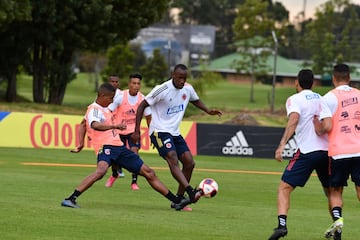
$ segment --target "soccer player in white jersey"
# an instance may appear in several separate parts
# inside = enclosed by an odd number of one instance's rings
[[[289,162],[283,173],[278,189],[277,205],[278,225],[274,230],[273,234],[269,238],[269,240],[276,240],[287,235],[287,220],[288,210],[290,206],[290,193],[297,187],[303,187],[308,180],[313,170],[315,170],[326,194],[327,194],[329,185],[328,180],[328,140],[326,135],[320,136],[316,134],[313,122],[314,116],[318,115],[320,111],[321,101],[321,96],[311,90],[313,83],[313,72],[308,69],[303,69],[298,73],[298,77],[295,81],[295,85],[297,93],[291,96],[287,99],[286,106],[288,121],[279,145],[275,152],[275,159],[280,162],[283,160],[282,153],[288,140],[294,135],[298,148],[293,157]]]
[[[139,142],[140,136],[140,122],[146,107],[151,106],[152,118],[149,128],[149,132],[151,141],[157,149],[160,156],[166,160],[170,169],[172,176],[176,179],[179,184],[177,195],[180,200],[185,204],[195,203],[200,197],[200,193],[189,184],[195,164],[193,157],[186,142],[180,133],[180,124],[183,118],[187,106],[190,101],[195,106],[210,115],[216,115],[221,116],[222,112],[215,109],[208,109],[200,99],[192,86],[186,82],[187,78],[187,67],[181,63],[175,66],[170,79],[162,84],[155,87],[145,98],[140,104],[137,111],[135,131],[132,135],[132,142]],[[185,191],[188,195],[189,199],[184,197]],[[182,170],[179,166],[179,160],[182,164]],[[190,207],[183,210],[191,211]]]

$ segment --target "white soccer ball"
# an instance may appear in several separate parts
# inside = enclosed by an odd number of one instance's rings
[[[202,180],[199,185],[198,188],[202,190],[202,196],[210,198],[214,197],[217,194],[218,190],[218,184],[214,179],[210,178],[206,178]]]

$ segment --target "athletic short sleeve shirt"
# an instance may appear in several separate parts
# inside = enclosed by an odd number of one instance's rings
[[[121,104],[123,97],[123,93],[120,89],[116,89],[115,97],[114,95],[113,102],[107,107],[112,111],[113,111]]]
[[[180,136],[180,124],[182,120],[187,106],[190,101],[195,101],[199,99],[198,95],[190,84],[186,83],[184,87],[180,89],[175,88],[172,82],[172,78],[164,83],[154,88],[145,98],[148,103],[151,107],[151,112],[152,118],[149,129],[149,134],[152,134],[154,131],[159,132],[167,132],[174,136]]]
[[[322,150],[327,150],[328,144],[327,135],[319,136],[316,134],[313,123],[313,116],[318,115],[321,107],[321,96],[317,93],[310,90],[302,90],[302,91],[289,97],[286,103],[287,116],[294,112],[299,114],[299,121],[297,126],[295,130],[295,135],[294,137],[299,148],[302,153],[308,153],[313,151]]]
[[[97,122],[104,123],[105,121],[106,120],[104,115],[103,112],[104,111],[109,111],[109,109],[101,107],[101,106],[96,103],[93,103],[92,105],[97,107],[91,107],[89,111],[88,115],[87,116],[87,123],[91,129],[91,123],[93,122]],[[104,109],[103,110],[103,111],[99,111],[98,108]]]

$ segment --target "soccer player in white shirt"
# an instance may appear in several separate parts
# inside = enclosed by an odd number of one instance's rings
[[[152,119],[150,123],[149,132],[151,141],[157,149],[160,156],[166,160],[173,176],[179,184],[178,192],[177,192],[179,199],[185,200],[183,202],[188,204],[196,202],[200,196],[194,188],[189,184],[195,164],[193,157],[184,139],[180,133],[180,124],[183,118],[187,106],[190,101],[195,106],[210,115],[216,115],[221,116],[222,112],[215,109],[208,109],[200,99],[191,85],[186,83],[187,77],[187,67],[181,63],[175,66],[170,79],[162,84],[155,87],[145,98],[138,107],[136,119],[136,127],[131,139],[135,142],[138,142],[140,138],[140,124],[145,108],[150,106],[152,113]],[[189,195],[189,199],[183,197],[185,192]],[[182,164],[183,168],[179,168],[179,160]],[[191,208],[183,208],[186,210],[191,211]]]
[[[316,172],[325,192],[328,193],[328,146],[327,136],[318,136],[315,131],[313,123],[313,117],[319,114],[321,103],[321,96],[311,90],[313,83],[313,72],[308,69],[303,69],[298,73],[298,77],[295,81],[297,93],[291,96],[287,99],[286,106],[288,121],[279,145],[275,152],[275,157],[277,161],[283,161],[282,153],[288,140],[294,135],[295,140],[298,146],[298,150],[294,154],[293,158],[289,162],[283,173],[278,189],[278,202],[277,206],[278,212],[278,227],[274,229],[273,233],[268,240],[276,240],[287,235],[287,220],[288,210],[290,206],[290,193],[297,187],[304,187],[314,169]]]

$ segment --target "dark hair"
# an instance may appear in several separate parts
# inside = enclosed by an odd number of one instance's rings
[[[108,79],[113,78],[111,77],[119,78],[119,76],[115,74],[110,74],[108,77]]]
[[[333,74],[336,80],[348,81],[350,78],[350,67],[346,64],[338,64],[334,66],[333,70]]]
[[[174,71],[174,73],[177,69],[186,70],[187,70],[187,67],[183,64],[177,64],[176,66],[175,64]]]
[[[303,69],[299,71],[298,76],[297,76],[300,87],[304,89],[311,89],[313,84],[314,79],[314,75],[312,71],[313,70],[307,69]]]
[[[100,94],[104,94],[112,92],[115,92],[116,90],[111,84],[106,82],[106,83],[101,84],[98,90],[98,95]]]
[[[137,78],[141,80],[142,80],[142,75],[139,73],[134,73],[129,75],[129,80],[132,78]]]

